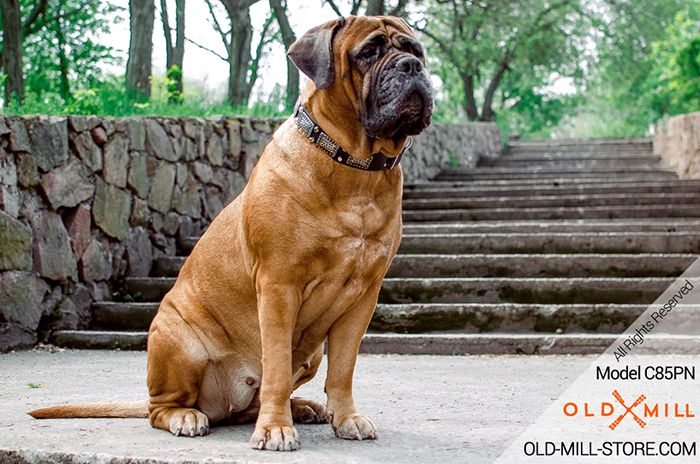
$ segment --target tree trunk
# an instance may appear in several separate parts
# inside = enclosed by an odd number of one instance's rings
[[[270,0],[270,5],[273,10],[279,24],[285,49],[289,49],[296,39],[296,37],[289,23],[286,5],[283,6],[281,0]],[[291,60],[287,57],[287,95],[285,105],[287,111],[292,111],[299,96],[299,90],[300,78],[298,70]]]
[[[492,109],[493,97],[502,77],[507,69],[510,56],[510,52],[507,52],[502,61],[498,69],[490,83],[486,93],[482,110],[481,121],[491,122],[495,120],[495,114]]]
[[[21,16],[19,0],[1,0],[0,5],[0,12],[4,29],[4,33],[3,66],[6,74],[5,87],[5,105],[13,101],[21,103],[24,96],[24,86],[22,64],[22,33]]]
[[[175,103],[180,102],[183,89],[182,75],[184,56],[185,32],[185,8],[186,0],[176,0],[176,36],[175,43],[173,43],[167,6],[167,0],[161,0],[161,16],[163,25],[166,44],[166,74],[169,80],[173,81],[173,85],[169,87],[169,103]]]
[[[152,43],[155,8],[154,0],[129,0],[130,18],[130,46],[126,74],[126,87],[129,100],[142,102],[150,99],[150,84],[152,61]]]
[[[473,77],[472,75],[461,74],[461,76],[465,93],[465,109],[468,119],[474,121],[479,119],[478,112],[474,96]]]
[[[56,35],[58,42],[60,73],[60,86],[59,88],[61,97],[66,104],[71,98],[70,84],[68,76],[69,68],[68,58],[66,54],[66,43],[65,36],[63,32],[61,20],[60,19],[56,21],[55,28]],[[62,14],[61,10],[58,14]]]
[[[385,15],[385,7],[384,0],[368,0],[368,4],[366,10],[366,16],[377,15]]]
[[[248,96],[247,74],[249,65],[251,61],[251,44],[253,32],[249,11],[249,7],[242,7],[236,3],[229,0],[224,3],[228,10],[232,32],[229,55],[229,70],[230,68],[228,99],[229,103],[233,106],[239,106],[247,104]]]

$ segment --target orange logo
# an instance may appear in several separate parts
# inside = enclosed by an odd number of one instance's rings
[[[626,406],[621,396],[617,390],[614,390],[612,394],[619,403],[625,408],[625,412],[618,417],[609,427],[612,430],[616,430],[615,429],[628,413],[632,415],[634,419],[639,425],[642,429],[647,425],[643,420],[638,417],[632,409],[639,405],[646,399],[645,395],[642,395],[629,407]]]

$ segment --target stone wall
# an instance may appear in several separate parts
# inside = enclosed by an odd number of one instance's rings
[[[682,179],[700,179],[700,112],[681,115],[662,120],[656,123],[655,127],[654,148],[655,153],[661,155],[664,161],[675,169]]]
[[[0,351],[33,346],[52,330],[88,328],[92,302],[126,298],[120,291],[124,277],[148,276],[155,258],[175,255],[179,238],[200,234],[225,205],[241,192],[254,165],[281,119],[243,118],[221,119],[143,118],[116,119],[76,116],[63,117],[49,116],[0,116]],[[502,142],[496,126],[477,124],[465,126],[435,124],[419,137],[401,162],[408,182],[426,180],[448,166],[474,167],[480,156],[498,156]]]

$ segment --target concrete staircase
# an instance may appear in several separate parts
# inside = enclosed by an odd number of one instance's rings
[[[557,353],[596,353],[604,351],[698,256],[700,252],[700,181],[680,181],[672,170],[662,165],[647,139],[604,140],[512,143],[506,156],[495,160],[484,160],[475,170],[447,170],[428,183],[404,186],[404,238],[384,283],[376,313],[361,348],[366,353],[458,354]],[[127,279],[126,287],[132,301],[95,304],[91,331],[65,331],[54,333],[54,343],[64,347],[145,349],[147,329],[161,299],[174,282],[179,269],[197,239],[193,237],[181,242],[181,256],[158,259],[150,277]]]

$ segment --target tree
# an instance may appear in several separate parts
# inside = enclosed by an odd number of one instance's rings
[[[280,30],[285,50],[288,50],[295,41],[296,37],[289,23],[287,15],[287,5],[282,3],[282,0],[270,0],[270,6],[277,20]],[[299,88],[300,80],[299,71],[291,60],[287,57],[287,93],[285,105],[286,110],[291,111],[293,108],[299,96]]]
[[[5,86],[5,101],[6,103],[16,100],[21,104],[24,94],[24,86],[22,64],[22,27],[19,0],[3,0],[0,4],[3,29],[3,49],[2,64],[6,73]]]
[[[184,56],[185,34],[185,8],[186,0],[176,0],[176,38],[173,44],[172,34],[172,30],[170,26],[167,3],[167,0],[160,0],[161,10],[161,16],[164,32],[166,47],[166,68],[167,78],[173,82],[172,88],[169,92],[169,101],[172,103],[180,102],[183,90],[182,75]]]
[[[496,115],[494,109],[494,97],[505,75],[513,70],[523,73],[531,71],[542,84],[555,71],[560,75],[572,75],[577,72],[581,43],[575,39],[585,35],[588,25],[577,0],[560,0],[552,2],[545,0],[520,0],[509,2],[486,0],[478,2],[455,0],[435,0],[430,4],[424,17],[413,26],[428,37],[431,55],[448,63],[460,80],[464,114],[470,120],[494,121]],[[454,78],[442,68],[437,74],[444,81]],[[476,98],[482,98],[481,112]]]
[[[365,9],[365,15],[382,15],[405,16],[405,9],[408,3],[408,0],[397,0],[396,5],[392,7],[387,7],[385,0],[367,0],[367,5]],[[363,0],[353,0],[350,8],[349,15],[358,15],[363,4]],[[323,3],[327,3],[340,17],[345,16],[337,5],[334,0],[323,0]]]
[[[129,0],[130,22],[130,45],[126,71],[126,89],[130,100],[141,102],[150,99],[150,84],[152,64],[152,44],[155,8],[154,0]]]

